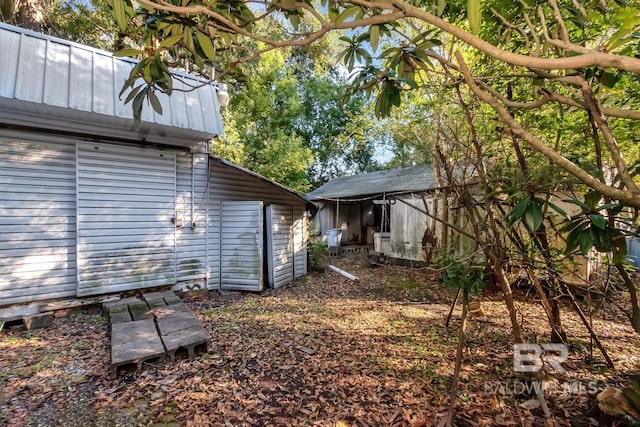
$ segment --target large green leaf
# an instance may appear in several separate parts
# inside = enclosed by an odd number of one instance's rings
[[[120,31],[125,32],[127,29],[128,21],[125,10],[125,0],[114,0],[113,7],[113,11],[115,20],[119,27]]]
[[[602,230],[606,230],[606,220],[603,215],[599,214],[591,214],[590,217],[592,224],[598,228]]]
[[[374,26],[371,26],[369,31],[370,37],[369,42],[374,53],[376,51],[378,46],[380,35],[380,27],[376,25],[372,25]]]
[[[467,9],[467,15],[471,32],[476,35],[479,34],[481,25],[481,0],[468,0]]]
[[[139,49],[120,49],[122,50],[115,51],[112,56],[121,57],[134,57],[138,55],[140,55],[144,53],[144,51]]]
[[[157,114],[162,115],[163,111],[162,106],[157,96],[153,90],[149,90],[151,91],[148,91],[148,98],[151,105],[153,109]]]
[[[361,8],[358,6],[351,6],[343,11],[335,20],[334,23],[337,25],[339,25],[346,21],[346,20],[350,18],[355,17],[360,13],[362,12]]]
[[[509,216],[508,223],[508,227],[511,227],[517,220],[521,219],[530,203],[532,198],[528,195],[522,199],[518,202],[516,206]]]
[[[196,36],[199,44],[204,53],[209,60],[214,60],[215,56],[215,49],[211,40],[208,35],[205,34],[200,31],[196,31]]]
[[[181,33],[168,37],[161,42],[158,48],[159,49],[165,48],[169,48],[173,46],[179,42],[183,38],[183,34]]]
[[[542,210],[540,204],[533,200],[529,205],[525,211],[524,217],[526,225],[532,232],[536,232],[539,228],[542,222]]]

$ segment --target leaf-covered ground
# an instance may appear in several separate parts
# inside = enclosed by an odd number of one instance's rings
[[[365,257],[335,259],[335,264],[360,277],[356,284],[332,272],[312,274],[283,289],[259,295],[245,294],[220,295],[216,293],[189,303],[213,338],[212,351],[194,359],[148,366],[138,375],[109,380],[109,341],[106,321],[98,315],[80,314],[57,318],[49,329],[30,331],[7,330],[0,337],[0,425],[95,425],[286,426],[290,425],[423,426],[436,425],[447,409],[461,307],[457,307],[449,328],[443,326],[454,295],[436,282],[428,271],[397,267],[368,268]],[[564,373],[550,376],[546,398],[553,416],[546,422],[531,393],[522,389],[528,378],[513,372],[508,317],[501,302],[484,300],[485,316],[469,319],[456,420],[457,425],[597,425],[608,421],[597,410],[595,398],[587,389],[622,382],[640,363],[640,343],[616,305],[607,306],[593,325],[617,366],[615,372],[607,369],[596,349],[591,356],[588,336],[575,315],[565,310],[565,322],[571,333],[571,354]],[[529,341],[544,342],[548,333],[541,310],[530,302],[534,296],[522,291],[517,305]]]

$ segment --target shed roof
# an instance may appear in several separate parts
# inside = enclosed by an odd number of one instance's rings
[[[294,198],[299,200],[307,205],[309,205],[313,208],[315,208],[303,195],[292,189],[284,185],[263,176],[249,169],[243,167],[237,164],[225,159],[219,157],[211,156],[211,160],[218,163],[238,170],[276,187]]]
[[[114,57],[111,53],[83,45],[41,34],[0,22],[0,52],[3,64],[0,74],[0,123],[134,140],[187,145],[203,141],[223,132],[215,87],[207,81],[191,75],[175,72],[174,89],[189,89],[189,85],[201,85],[197,89],[187,92],[176,90],[172,95],[158,94],[164,113],[158,116],[149,106],[144,106],[140,128],[134,128],[132,107],[119,98],[120,91],[136,61],[129,58]]]
[[[428,165],[419,165],[411,167],[380,171],[356,175],[335,178],[308,194],[310,200],[333,199],[363,199],[375,197],[384,194],[397,194],[426,191],[437,187],[432,167]]]

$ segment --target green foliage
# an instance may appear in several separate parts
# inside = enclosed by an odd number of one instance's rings
[[[577,248],[584,256],[593,248],[602,253],[612,252],[613,256],[612,262],[617,265],[625,260],[627,252],[625,234],[622,230],[610,224],[605,217],[607,210],[611,215],[619,214],[625,206],[617,203],[599,204],[603,195],[592,191],[585,194],[584,201],[573,199],[565,200],[582,208],[581,212],[570,217],[561,231],[568,232],[566,239],[566,254],[572,254]]]
[[[307,250],[309,261],[309,267],[313,270],[320,271],[324,271],[327,265],[328,253],[328,248],[326,243],[320,241],[318,242],[309,242],[307,245]]]
[[[444,284],[450,289],[458,289],[465,290],[472,295],[476,295],[480,293],[484,287],[484,273],[485,263],[474,263],[472,258],[464,260],[454,253],[443,250],[438,253],[434,260],[434,267],[440,271],[439,281]]]

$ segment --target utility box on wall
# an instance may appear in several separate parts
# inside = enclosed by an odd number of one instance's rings
[[[391,254],[390,236],[390,232],[379,232],[373,234],[374,240],[374,250],[379,253],[384,254]]]

